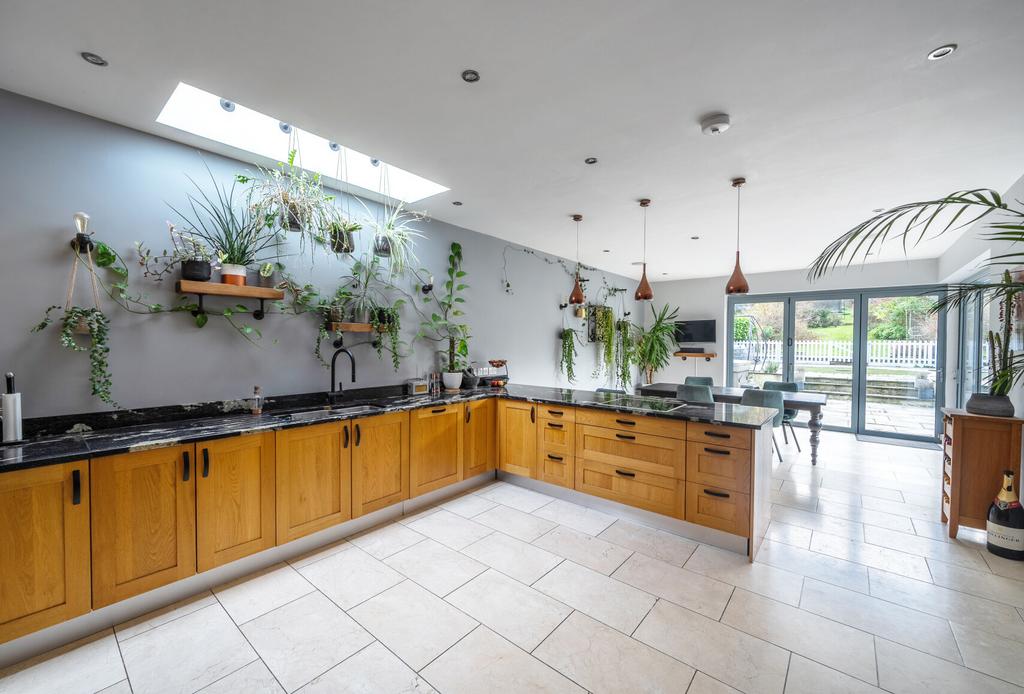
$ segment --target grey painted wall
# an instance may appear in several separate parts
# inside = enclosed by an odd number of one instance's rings
[[[89,393],[87,357],[60,348],[55,327],[37,335],[28,333],[47,305],[63,303],[71,256],[72,214],[80,209],[91,215],[91,231],[129,259],[137,239],[161,250],[167,242],[165,220],[174,218],[166,203],[182,204],[189,189],[186,173],[202,183],[206,178],[204,160],[222,183],[251,166],[0,90],[0,149],[5,161],[0,178],[0,370],[17,372],[25,417],[108,409]],[[111,321],[111,358],[114,397],[126,408],[247,397],[258,383],[268,395],[325,390],[330,378],[311,354],[316,327],[312,316],[271,315],[257,325],[264,333],[259,347],[252,346],[219,319],[198,330],[188,314],[141,316],[128,314],[106,299],[101,304]],[[463,244],[469,285],[465,317],[472,329],[471,359],[508,358],[514,382],[548,385],[567,384],[557,371],[557,331],[564,325],[579,326],[557,303],[571,290],[571,279],[560,265],[513,247],[507,251],[511,295],[504,290],[502,268],[507,242],[434,220],[419,225],[425,236],[416,246],[421,265],[442,279],[449,245],[454,239]],[[367,346],[353,348],[358,364],[358,386],[385,385],[427,373],[437,365],[433,348],[417,342],[397,373]],[[288,259],[289,268],[300,278],[308,277],[324,291],[333,291],[349,262],[323,253],[313,262]],[[595,387],[605,380],[592,377],[596,345],[581,346],[576,387]],[[133,266],[134,288],[142,290],[154,301],[166,304],[175,300],[170,280],[163,286],[144,280]],[[80,271],[75,303],[89,306],[87,278]],[[412,335],[418,322],[408,310],[404,317],[406,340]],[[607,283],[632,288],[635,281],[607,274]],[[601,285],[603,272],[592,272],[588,297]],[[632,299],[623,304],[636,315]],[[360,232],[362,248],[370,233]]]

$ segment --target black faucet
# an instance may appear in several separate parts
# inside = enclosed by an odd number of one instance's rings
[[[339,355],[344,354],[349,357],[351,364],[351,378],[352,382],[356,382],[356,366],[354,358],[349,350],[344,345],[342,337],[339,337],[332,342],[335,349],[331,362],[331,385],[328,395],[331,402],[336,398],[340,398],[343,394],[343,385],[336,377],[336,363]]]

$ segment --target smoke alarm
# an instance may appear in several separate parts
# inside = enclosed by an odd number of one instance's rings
[[[702,131],[705,135],[718,135],[728,130],[731,124],[729,114],[720,113],[716,113],[703,118],[700,124]]]

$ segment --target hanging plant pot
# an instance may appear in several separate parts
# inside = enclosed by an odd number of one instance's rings
[[[239,286],[246,286],[247,269],[244,265],[230,264],[222,264],[221,269],[221,283]]]
[[[349,254],[355,251],[355,245],[353,232],[336,227],[331,229],[330,234],[330,241],[331,249],[334,253],[341,254]]]
[[[212,275],[212,267],[209,261],[194,259],[189,259],[181,261],[181,278],[185,280],[205,282],[210,280]]]
[[[1007,395],[995,395],[983,393],[973,393],[970,397],[965,405],[967,412],[974,414],[1001,417],[1012,417],[1014,414],[1014,406],[1010,399]]]
[[[332,305],[329,310],[329,322],[334,323],[341,323],[346,322],[346,310],[344,305]]]
[[[390,326],[393,321],[392,316],[388,310],[383,308],[373,309],[373,317],[378,325],[383,327]]]
[[[358,323],[370,323],[370,309],[353,309],[351,313],[351,322]]]
[[[280,224],[281,228],[287,231],[302,231],[302,224],[296,208],[289,204],[285,206],[280,217]]]
[[[374,255],[381,257],[391,257],[392,249],[390,239],[383,236],[376,236],[374,242]]]
[[[89,324],[87,320],[84,316],[77,317],[77,319],[72,330],[75,335],[90,335],[91,333]]]

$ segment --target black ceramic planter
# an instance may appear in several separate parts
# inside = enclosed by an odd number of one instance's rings
[[[330,231],[331,248],[334,253],[341,254],[350,254],[355,250],[354,238],[351,231],[347,231],[336,229]]]
[[[210,281],[212,274],[211,262],[200,260],[191,259],[182,261],[181,266],[181,278],[185,280],[205,282]]]
[[[1004,395],[994,395],[982,393],[974,393],[970,397],[965,405],[967,412],[974,414],[1001,417],[1012,417],[1014,414],[1014,407],[1008,396]]]
[[[389,238],[378,236],[374,241],[374,254],[380,257],[390,257],[392,253],[391,244]]]

